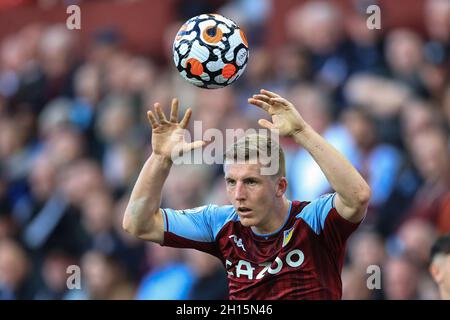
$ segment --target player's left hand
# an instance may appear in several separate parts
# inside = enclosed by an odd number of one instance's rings
[[[248,98],[248,102],[266,111],[272,118],[272,122],[261,118],[258,122],[259,125],[270,130],[277,129],[280,136],[292,136],[299,132],[303,131],[307,126],[307,124],[296,109],[294,105],[286,99],[275,93],[267,90],[261,89],[259,94],[255,94],[252,98]]]

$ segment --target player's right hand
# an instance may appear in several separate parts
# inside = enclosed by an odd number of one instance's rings
[[[147,114],[148,119],[152,127],[152,143],[153,153],[172,161],[183,154],[197,148],[204,146],[206,142],[200,140],[189,143],[185,141],[185,130],[189,122],[192,112],[191,108],[188,108],[182,120],[178,123],[178,100],[174,98],[171,105],[170,119],[168,121],[162,110],[160,103],[155,103],[154,105],[155,113],[148,111]]]

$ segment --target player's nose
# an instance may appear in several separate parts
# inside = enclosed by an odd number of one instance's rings
[[[244,184],[241,182],[237,182],[236,185],[234,192],[235,190],[235,200],[241,201],[246,199],[246,192]]]

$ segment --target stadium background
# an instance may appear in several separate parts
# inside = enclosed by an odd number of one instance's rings
[[[201,120],[204,128],[257,128],[256,120],[264,114],[247,105],[246,98],[262,87],[279,91],[293,102],[308,122],[351,160],[371,184],[373,195],[367,218],[356,234],[349,239],[343,275],[343,299],[437,299],[437,289],[427,271],[429,249],[437,235],[450,232],[450,163],[449,154],[450,88],[449,73],[450,9],[446,0],[378,1],[343,0],[326,2],[283,0],[180,1],[106,0],[63,1],[53,0],[0,0],[0,299],[218,299],[226,297],[227,285],[224,269],[215,258],[192,250],[177,250],[135,240],[121,230],[121,220],[130,190],[144,161],[150,152],[150,132],[145,113],[156,100],[166,107],[173,96],[179,97],[182,108],[193,107],[193,120]],[[186,19],[203,12],[218,12],[233,19],[244,29],[250,44],[250,60],[244,76],[234,85],[225,89],[209,91],[190,86],[178,75],[172,63],[171,44],[177,30]],[[163,207],[188,208],[211,202],[227,204],[221,166],[174,166],[164,188]],[[330,190],[323,176],[308,156],[289,140],[282,140],[287,156],[291,198],[309,200]],[[82,27],[81,31],[68,31],[65,26],[67,4],[80,4]],[[370,3],[381,6],[382,30],[367,30],[365,10]],[[366,285],[368,265],[381,266],[381,290],[369,290]],[[81,269],[81,290],[67,290],[68,265],[78,265]]]

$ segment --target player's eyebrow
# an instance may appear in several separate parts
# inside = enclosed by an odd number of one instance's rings
[[[238,180],[245,181],[260,181],[260,179],[258,177],[254,176],[245,176],[240,178],[230,177],[225,177],[225,180],[228,181],[234,181]]]

